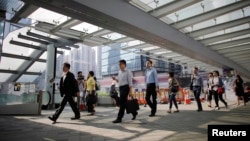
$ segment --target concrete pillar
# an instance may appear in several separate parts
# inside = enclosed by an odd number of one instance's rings
[[[54,102],[55,86],[54,82],[55,76],[56,60],[56,47],[55,49],[54,44],[51,44],[47,45],[47,54],[46,69],[46,73],[45,82],[46,90],[51,96],[51,100],[49,106],[49,108],[54,108]]]

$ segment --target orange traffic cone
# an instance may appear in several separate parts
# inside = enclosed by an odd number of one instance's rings
[[[185,94],[184,103],[186,104],[190,104],[191,103],[191,99],[190,98],[189,92],[186,91]]]

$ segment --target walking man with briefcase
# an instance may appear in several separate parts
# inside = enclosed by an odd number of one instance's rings
[[[118,78],[117,79],[113,77],[113,79],[117,81],[119,83],[120,99],[120,106],[118,114],[117,119],[112,122],[115,123],[121,123],[124,115],[127,104],[128,99],[128,95],[132,96],[132,74],[130,70],[126,69],[126,61],[124,60],[120,60],[119,63],[120,70],[118,74]],[[133,117],[131,120],[135,120],[138,113],[136,111],[132,113]]]

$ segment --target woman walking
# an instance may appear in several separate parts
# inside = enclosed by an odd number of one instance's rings
[[[174,103],[176,110],[173,112],[179,112],[178,106],[176,100],[176,93],[178,92],[178,88],[179,84],[178,81],[174,78],[174,74],[173,72],[169,72],[169,77],[168,81],[169,85],[169,110],[166,112],[171,113],[172,111],[171,112],[172,107],[172,103]]]
[[[235,93],[237,97],[237,104],[239,107],[240,103],[240,99],[242,99],[244,103],[245,106],[246,104],[244,98],[244,86],[243,88],[244,83],[243,80],[239,74],[238,76],[237,74],[236,79],[234,83],[234,87]]]

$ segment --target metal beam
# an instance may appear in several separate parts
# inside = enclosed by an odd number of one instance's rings
[[[50,43],[56,44],[55,45],[56,47],[67,50],[71,50],[71,48],[67,47],[65,47],[65,44],[61,43],[60,42],[60,41],[47,37],[34,33],[33,33],[29,31],[28,30],[27,35],[33,36],[37,38],[43,39],[48,41],[50,42],[46,42],[48,43],[44,45],[46,45]],[[30,37],[31,42],[32,41],[36,41],[35,42],[40,39],[35,40]],[[27,37],[26,38],[27,40]]]
[[[105,29],[102,29],[92,33],[88,34],[87,34],[83,32],[71,29],[63,29],[63,28],[59,30],[53,33],[52,34],[58,36],[60,36],[66,38],[72,38],[80,41],[79,42],[83,41],[82,40],[86,41],[99,40],[96,42],[100,42],[99,46],[100,45],[104,42],[110,41],[109,40],[98,36],[102,36],[113,32]],[[35,29],[41,31],[45,32],[49,34],[51,34],[52,33],[50,32],[54,27],[54,26],[48,23],[40,22],[35,26]],[[96,37],[97,36],[99,37]],[[102,41],[99,41],[100,40]]]
[[[243,51],[240,52],[237,52],[222,54],[227,57],[240,56],[248,55],[250,59],[250,50],[246,51],[241,52]]]
[[[0,73],[7,73],[18,74],[18,71],[10,70],[8,70],[0,69]],[[24,75],[40,75],[43,73],[39,72],[25,72]]]
[[[92,46],[102,45],[102,44],[95,41],[94,42],[92,38],[85,38],[84,41],[82,40],[80,36],[82,36],[80,35],[84,33],[79,31],[68,29],[63,29],[54,33],[53,34],[53,35],[58,36],[63,38],[67,38],[74,39],[79,43],[79,42],[83,42],[87,45]],[[52,25],[44,23],[38,23],[40,24],[36,25],[35,29],[39,31],[45,32],[46,33],[50,33],[50,31],[53,27]],[[75,46],[71,44],[72,45],[68,45],[69,43],[68,44],[67,42],[66,47],[67,45],[73,47],[79,48],[79,46]]]
[[[235,46],[233,47],[220,50],[216,51],[221,54],[235,52],[247,50],[250,50],[250,44],[245,44],[243,45]]]
[[[59,42],[55,39],[52,39],[52,38],[41,35],[34,33],[30,31],[29,30],[26,34],[30,36],[31,36],[41,39],[48,41],[51,43],[56,43]]]
[[[135,40],[136,39],[134,39],[130,37],[124,37],[119,39],[108,41],[110,42],[103,43],[103,45],[106,45],[114,43],[120,43],[127,42]]]
[[[5,53],[1,53],[1,56],[6,57],[19,59],[30,60],[28,61],[33,60],[33,58],[20,55]],[[39,62],[46,62],[46,60],[44,59],[39,59],[35,61]]]
[[[150,11],[148,13],[155,17],[160,18],[172,13],[174,13],[174,12],[182,9],[189,6],[194,4],[202,0],[176,0],[164,5]]]
[[[234,57],[229,58],[235,61],[238,61],[249,60],[249,56],[238,56]]]
[[[31,41],[39,43],[46,45],[50,44],[49,43],[49,42],[42,40],[41,40],[27,36],[23,35],[20,33],[19,35],[18,33],[18,38],[19,38]]]
[[[47,51],[47,48],[43,46],[37,46],[25,43],[24,43],[17,41],[12,40],[8,42],[11,44],[20,46],[34,49],[39,50]],[[58,52],[56,53],[63,54],[63,52],[61,51],[56,51]]]
[[[16,13],[15,14],[10,20],[11,23],[17,23],[22,19],[20,18],[25,18],[38,9],[38,7],[33,5],[28,4],[24,4],[24,6]]]
[[[95,37],[96,36],[101,36],[112,33],[112,31],[106,29],[102,29],[97,31],[83,36],[83,40],[85,38]]]
[[[62,29],[66,26],[72,23],[73,22],[75,22],[75,19],[71,18],[66,21],[58,25],[54,26],[55,27],[51,29],[50,32],[53,33],[54,33]]]
[[[246,58],[245,59],[241,59],[239,62],[239,64],[244,63],[250,63],[250,60]]]
[[[32,59],[34,60],[26,61],[20,65],[17,69],[18,70],[17,74],[12,75],[8,78],[6,82],[15,82],[26,72],[27,72],[28,69],[34,64],[36,60],[40,58],[40,56],[46,51],[44,50],[35,50],[35,51],[31,53],[30,57],[34,58]]]
[[[148,52],[153,53],[161,52],[168,51],[167,49],[162,48],[159,48],[155,49],[147,50]]]
[[[246,7],[250,4],[250,1],[242,0],[244,1],[238,1],[228,5],[226,5],[222,7],[214,9],[215,10],[208,11],[198,15],[185,19],[172,24],[171,25],[176,28],[179,29],[187,27],[204,21],[220,16],[233,11]]]
[[[142,41],[146,43],[152,44],[156,46],[162,47],[200,61],[209,64],[213,66],[222,67],[229,67],[238,68],[238,71],[243,75],[250,78],[250,74],[249,71],[232,61],[225,57],[206,47],[199,42],[194,40],[171,26],[141,10],[130,4],[126,1],[118,0],[107,0],[103,1],[95,0],[89,0],[85,1],[79,0],[73,0],[75,1],[67,0],[63,1],[59,0],[55,0],[44,3],[43,0],[24,0],[22,1],[43,7],[47,9],[61,13],[79,20],[83,20],[87,22],[113,31]],[[243,3],[245,2],[244,6],[249,5],[250,1],[239,1]],[[231,10],[232,12],[232,8],[226,8],[226,13]],[[239,2],[237,2],[233,4],[234,8]],[[224,8],[219,8],[224,10]],[[208,13],[211,14],[211,11]],[[204,18],[207,20],[207,17]],[[118,7],[120,8],[113,8]]]
[[[215,42],[222,41],[228,39],[230,39],[236,37],[242,36],[250,33],[250,29],[248,28],[249,29],[245,29],[234,32],[228,33],[221,35],[208,38],[202,40],[198,40],[200,41],[204,44],[207,45]]]
[[[249,23],[250,21],[250,16],[248,16],[238,19],[223,23],[215,25],[205,28],[200,29],[186,34],[194,38],[204,35],[205,35],[219,31],[229,28],[233,27],[247,23]]]
[[[214,50],[219,50],[229,48],[233,46],[241,44],[248,43],[250,42],[250,37],[241,39],[235,40],[233,40],[228,42],[220,43],[209,46],[206,46]]]
[[[143,43],[142,44],[131,46],[129,46],[122,48],[123,50],[136,49],[140,49],[150,47],[154,45]]]

